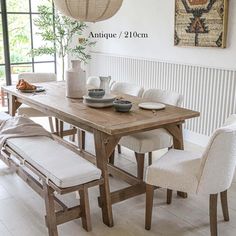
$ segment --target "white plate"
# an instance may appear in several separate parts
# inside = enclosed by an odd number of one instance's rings
[[[98,103],[93,102],[91,103],[85,101],[87,100],[83,100],[83,103],[88,106],[90,107],[97,108],[104,108],[113,106],[113,102],[109,102],[108,104],[108,102],[104,103],[100,103],[102,102]]]
[[[166,106],[165,105],[161,103],[149,102],[143,102],[145,103],[140,103],[139,106],[141,108],[151,110],[160,110],[165,109]]]
[[[83,98],[88,104],[88,102],[95,103],[100,103],[109,102],[113,102],[116,98],[116,96],[114,95],[108,94],[106,95],[102,98],[94,98],[90,97],[87,95],[83,96]]]

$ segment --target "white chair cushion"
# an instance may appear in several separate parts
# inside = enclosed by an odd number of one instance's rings
[[[29,117],[43,117],[47,116],[46,114],[42,112],[28,106],[29,105],[22,104],[18,109],[17,113],[19,114],[17,115],[27,115]]]
[[[161,149],[171,147],[173,143],[173,139],[171,135],[164,129],[161,128],[156,130],[139,133],[127,136],[122,137],[119,143],[121,145],[135,152],[140,153],[145,153],[150,152]]]
[[[101,171],[95,166],[75,153],[54,141],[54,140],[47,137],[42,136],[40,137],[12,138],[7,140],[7,144],[17,153],[23,158],[29,162],[35,167],[49,179],[59,187],[64,188],[70,187],[82,184],[101,178]]]
[[[198,184],[198,176],[197,176],[201,161],[201,154],[188,152],[186,151],[172,149],[151,165],[147,168],[146,177],[146,182],[151,185],[158,186],[164,188],[181,191],[185,192],[189,192],[196,193]]]

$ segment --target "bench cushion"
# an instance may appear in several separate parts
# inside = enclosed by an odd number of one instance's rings
[[[0,112],[0,124],[4,121],[9,119],[12,117],[10,115],[4,112]]]
[[[101,171],[95,166],[86,160],[70,150],[63,146],[58,143],[52,139],[47,137],[42,136],[40,137],[31,137],[13,138],[7,140],[7,145],[36,168],[55,184],[61,188],[65,188],[83,184],[95,180],[100,179],[101,175]]]

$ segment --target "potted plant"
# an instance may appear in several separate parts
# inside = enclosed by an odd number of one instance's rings
[[[88,53],[88,49],[96,43],[91,41],[87,38],[83,36],[85,29],[86,31],[87,25],[83,22],[77,21],[70,18],[61,14],[56,11],[53,15],[52,8],[48,6],[43,5],[38,7],[39,15],[34,21],[35,26],[37,26],[38,30],[37,34],[41,36],[43,41],[44,41],[44,45],[38,48],[33,49],[32,52],[33,56],[49,55],[53,55],[56,53],[61,60],[62,72],[62,79],[65,80],[65,62],[66,56],[70,54],[75,58],[79,60],[76,63],[75,59],[72,64],[74,65],[73,69],[68,71],[68,75],[72,74],[70,72],[74,73],[73,77],[75,73],[79,74],[80,66],[80,62],[84,62],[86,64],[91,57]],[[78,41],[77,45],[73,45],[72,41],[74,36],[78,36]],[[80,76],[84,77],[84,76],[81,71]],[[84,80],[83,84],[87,82]],[[85,78],[82,79],[85,80]]]

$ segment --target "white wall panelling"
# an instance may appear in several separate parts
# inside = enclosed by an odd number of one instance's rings
[[[89,75],[111,75],[113,80],[118,81],[125,81],[142,85],[146,88],[159,88],[169,90],[176,91],[184,95],[184,102],[182,106],[201,112],[200,118],[195,118],[186,122],[185,128],[196,133],[209,136],[214,130],[216,128],[223,124],[224,120],[231,114],[236,112],[236,70],[222,69],[211,67],[207,67],[161,61],[153,59],[146,59],[131,57],[127,57],[115,55],[99,53],[92,53],[92,59],[89,66]]]

